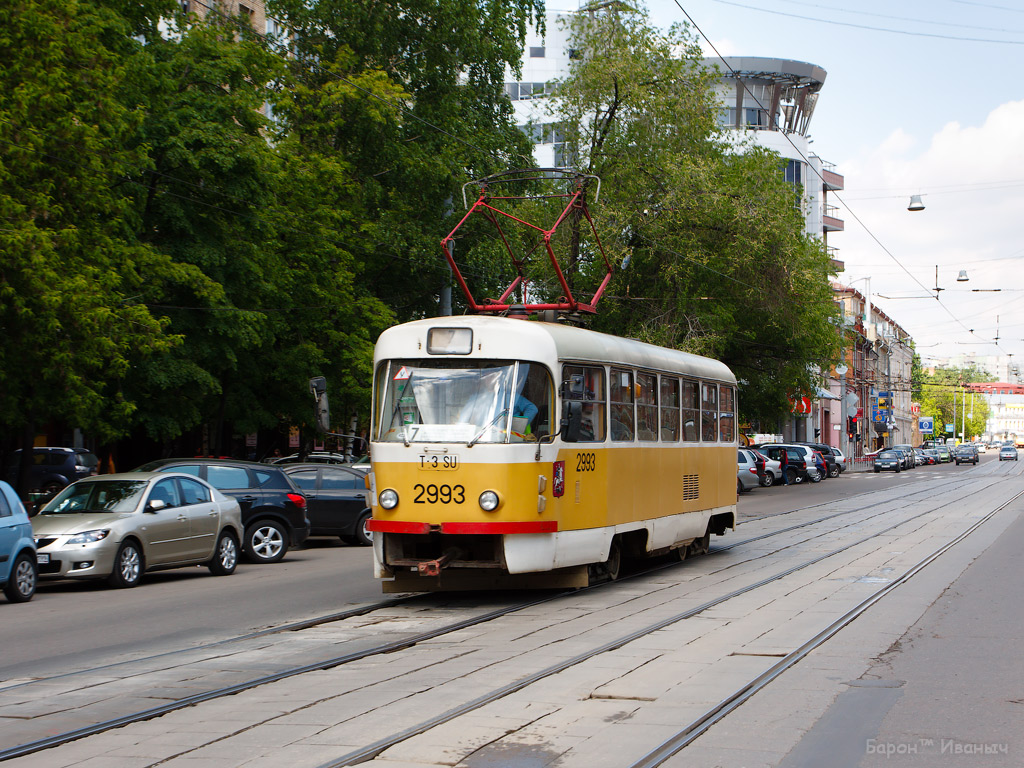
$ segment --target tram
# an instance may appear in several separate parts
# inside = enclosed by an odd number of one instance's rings
[[[385,330],[375,347],[370,487],[375,575],[386,593],[501,588],[558,588],[586,586],[594,578],[616,578],[622,558],[707,551],[711,534],[722,535],[735,527],[737,494],[734,472],[737,444],[736,379],[727,366],[718,361],[560,323],[510,317],[470,316],[418,320]]]

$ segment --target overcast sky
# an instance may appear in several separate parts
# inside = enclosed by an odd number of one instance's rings
[[[1024,93],[1020,66],[1024,59],[1024,1],[970,2],[966,0],[860,0],[856,2],[775,0],[647,0],[652,24],[663,28],[689,17],[711,41],[700,40],[706,54],[761,56],[811,62],[828,72],[810,127],[813,151],[845,177],[845,192],[829,196],[846,228],[828,238],[847,267],[840,279],[864,292],[869,284],[876,303],[912,336],[924,360],[974,352],[979,355],[1013,354],[1024,365]],[[914,213],[906,211],[911,194],[921,194],[927,209]],[[967,269],[969,282],[956,282],[960,269]],[[935,299],[937,266],[941,300]]]

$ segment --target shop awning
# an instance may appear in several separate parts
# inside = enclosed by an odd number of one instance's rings
[[[841,400],[841,398],[822,388],[818,386],[817,391],[817,399],[837,400]]]

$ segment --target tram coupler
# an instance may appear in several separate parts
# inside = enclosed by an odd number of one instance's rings
[[[456,558],[461,552],[460,548],[452,547],[445,550],[441,557],[431,561],[419,562],[417,566],[419,573],[424,576],[438,576],[441,570],[447,566],[449,562]]]

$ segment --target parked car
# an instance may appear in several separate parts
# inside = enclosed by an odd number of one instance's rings
[[[236,571],[242,527],[239,503],[198,478],[184,473],[131,472],[86,478],[69,485],[44,506],[32,522],[37,549],[40,577],[75,579],[106,578],[111,586],[121,588],[136,587],[145,572],[191,565],[206,565],[214,575],[228,575]]]
[[[999,461],[1009,460],[1018,461],[1018,453],[1017,448],[1013,445],[1004,445],[1000,447],[999,454]]]
[[[896,451],[900,456],[902,460],[902,469],[913,469],[916,465],[916,459],[913,451],[913,447],[907,444],[900,444],[892,446],[891,450]]]
[[[319,452],[315,451],[309,453],[304,456],[298,453],[273,459],[270,463],[277,465],[285,465],[303,463],[332,464],[345,464],[350,462],[343,453],[329,452]]]
[[[927,465],[934,465],[940,463],[940,459],[937,451],[933,448],[921,449]]]
[[[36,552],[31,523],[24,507],[11,485],[0,479],[0,585],[9,603],[26,602],[32,599],[35,592],[38,576]]]
[[[834,453],[832,447],[824,443],[808,442],[799,442],[798,444],[809,446],[820,453],[825,463],[827,477],[831,478],[838,477],[842,470]]]
[[[971,463],[977,465],[979,461],[979,455],[977,449],[972,445],[966,443],[956,448],[954,455],[955,464],[959,465],[962,463]]]
[[[951,453],[949,447],[942,445],[938,445],[935,449],[939,458],[939,463],[948,463],[952,461]]]
[[[770,458],[762,452],[756,449],[751,449],[759,459],[764,462],[764,477],[760,479],[762,487],[770,487],[782,481],[782,473],[780,461]]]
[[[752,452],[744,449],[738,449],[737,477],[737,494],[757,488],[760,483],[755,458]]]
[[[813,449],[806,445],[790,444],[763,444],[755,447],[760,451],[772,459],[781,461],[781,456],[783,449],[787,455],[786,470],[789,483],[800,483],[807,479],[813,482],[818,482],[822,479],[822,475],[817,468]]]
[[[310,522],[310,535],[338,536],[347,543],[367,546],[372,544],[372,533],[366,528],[371,516],[371,511],[367,502],[366,471],[339,466],[314,464],[294,464],[285,467],[285,472],[307,498],[307,515]]]
[[[987,445],[983,442],[977,442],[973,444],[979,454],[987,453]]]
[[[242,541],[243,551],[250,561],[263,564],[278,562],[284,557],[289,547],[301,545],[309,534],[309,523],[306,511],[306,499],[280,466],[232,459],[167,459],[150,462],[140,467],[135,471],[182,472],[199,477],[223,493],[238,500],[240,504],[244,535]]]
[[[832,451],[840,468],[840,473],[845,472],[847,468],[847,458],[840,448],[832,447]]]
[[[78,448],[50,447],[34,447],[32,451],[28,491],[38,491],[51,496],[76,480],[98,474],[98,458],[90,451]],[[16,486],[22,452],[19,448],[11,453],[6,469],[6,479],[11,484]]]
[[[885,470],[891,470],[897,473],[901,472],[903,467],[904,459],[896,450],[883,450],[876,455],[873,461],[873,469],[875,473]]]

